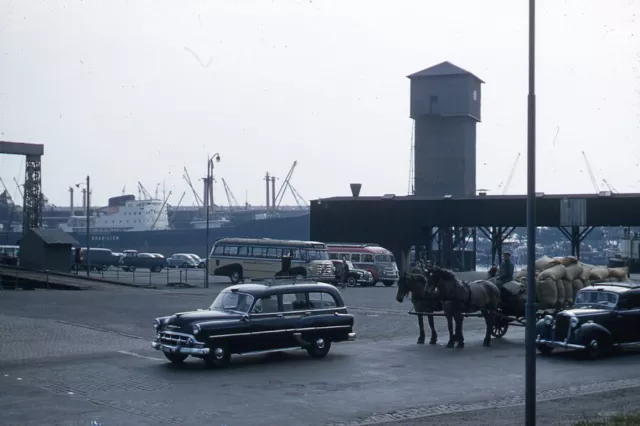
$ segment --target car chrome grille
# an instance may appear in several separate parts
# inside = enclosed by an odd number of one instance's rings
[[[317,264],[315,270],[315,274],[318,275],[334,275],[333,269],[333,265],[331,264]]]
[[[557,315],[556,317],[554,335],[554,340],[559,341],[563,341],[567,336],[568,331],[570,326],[570,317],[563,315]]]
[[[183,346],[187,345],[189,340],[190,336],[169,332],[163,331],[159,333],[160,343],[168,345],[177,346]],[[196,340],[193,337],[192,340]]]

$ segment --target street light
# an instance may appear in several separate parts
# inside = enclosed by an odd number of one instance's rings
[[[86,260],[87,276],[90,276],[90,238],[91,234],[90,227],[90,178],[88,175],[86,178],[86,252],[85,254]],[[79,183],[75,185],[78,189],[82,183]]]
[[[536,219],[535,215],[536,193],[536,108],[535,83],[535,0],[529,0],[529,49],[528,53],[529,59],[528,76],[529,82],[528,105],[527,168],[527,206],[526,210],[527,232],[527,295],[525,315],[525,341],[526,345],[525,354],[525,426],[535,426],[536,422],[536,345],[535,340],[536,336],[536,280],[535,273]]]
[[[214,167],[214,159],[216,163],[220,162],[221,156],[220,158],[219,152],[208,158],[206,183],[205,200],[206,231],[205,266],[205,277],[204,284],[205,288],[209,288],[209,222],[210,218],[209,209],[210,200],[209,200],[212,182],[213,173]]]

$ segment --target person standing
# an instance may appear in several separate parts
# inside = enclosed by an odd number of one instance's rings
[[[343,289],[346,288],[347,283],[349,274],[349,267],[347,262],[346,255],[342,260],[341,282],[341,286]]]
[[[498,278],[497,282],[501,285],[514,280],[514,266],[511,260],[511,254],[508,252],[503,252],[503,260],[499,268],[498,274]]]

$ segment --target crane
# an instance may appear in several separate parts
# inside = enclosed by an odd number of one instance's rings
[[[513,164],[510,172],[506,182],[503,189],[502,195],[506,195],[507,192],[509,188],[515,172],[521,153],[518,153],[518,154]]]
[[[153,199],[153,198],[149,192],[146,189],[141,182],[138,182],[139,197],[142,198],[143,196],[145,200],[149,200]]]
[[[22,191],[21,186],[15,177],[13,179],[16,185],[21,198],[24,199],[24,196]]]
[[[9,196],[9,191],[1,177],[0,178],[0,183],[4,189],[5,193],[6,191],[7,196]]]
[[[291,184],[289,181],[287,184],[299,208],[302,210],[306,209],[308,207],[308,203]]]
[[[607,188],[613,193],[619,193],[619,191],[605,179],[602,179],[602,181]]]
[[[204,206],[204,203],[198,194],[198,193],[195,189],[192,182],[187,169],[184,166],[184,172],[183,177],[192,191],[197,206],[200,207]]]
[[[153,231],[161,215],[167,204],[167,202],[172,193],[170,190],[169,192],[166,198],[165,198],[160,210],[153,223],[150,229]]]
[[[177,204],[173,209],[173,211],[171,216],[169,219],[169,223],[172,223],[179,208],[186,194],[186,190],[182,195]]]
[[[597,195],[601,191],[598,185],[594,174],[590,164],[584,151],[582,151],[582,155],[583,155],[590,178],[594,189]]]
[[[226,195],[230,211],[231,210],[233,210],[239,207],[239,204],[232,191],[227,183],[224,178],[220,179],[222,180],[223,185]]]
[[[274,210],[278,209],[281,203],[287,188],[289,187],[289,183],[296,166],[297,166],[297,161],[294,161],[279,190],[275,197]]]

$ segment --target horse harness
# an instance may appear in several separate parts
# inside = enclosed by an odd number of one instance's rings
[[[463,312],[468,313],[470,312],[472,307],[471,302],[471,291],[470,286],[468,281],[461,280],[457,280],[467,291],[467,300],[465,301],[460,300],[454,297],[446,297],[442,299],[444,301],[457,302],[461,302],[465,305],[464,306]]]

